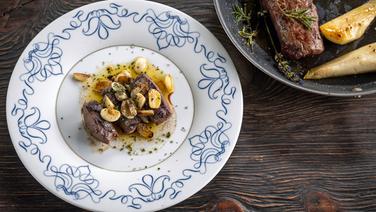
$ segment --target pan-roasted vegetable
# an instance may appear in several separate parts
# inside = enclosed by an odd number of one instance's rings
[[[358,39],[363,36],[363,35],[376,16],[376,0],[370,0],[370,1],[352,10],[347,13],[328,22],[322,25],[320,29],[323,35],[329,40],[337,44],[343,45],[349,43]]]
[[[304,79],[319,79],[335,77],[373,72],[376,72],[376,43],[373,43],[360,48],[342,56],[335,59],[327,63],[312,69],[305,75]]]

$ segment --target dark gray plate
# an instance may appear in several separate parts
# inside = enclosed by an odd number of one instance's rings
[[[376,73],[372,74],[367,74],[329,79],[313,81],[303,80],[299,83],[295,83],[288,80],[279,72],[273,59],[273,55],[268,44],[268,40],[267,36],[261,34],[257,39],[253,51],[247,46],[242,38],[238,35],[239,27],[234,18],[232,13],[234,5],[239,3],[239,0],[214,0],[216,10],[221,23],[231,40],[241,53],[253,64],[258,68],[270,76],[288,85],[302,90],[319,94],[337,96],[358,96],[376,93]],[[319,56],[302,60],[297,62],[306,70],[323,63],[362,46],[371,43],[376,42],[376,24],[373,23],[363,38],[344,46],[341,46],[325,41],[325,52]],[[367,0],[316,0],[315,3],[318,9],[320,20],[320,25],[366,2]]]

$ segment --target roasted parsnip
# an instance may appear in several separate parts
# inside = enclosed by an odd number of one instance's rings
[[[356,40],[363,36],[365,32],[375,18],[376,16],[376,0],[371,0],[366,3],[350,11],[345,14],[330,21],[322,25],[320,29],[323,35],[329,40],[337,44],[344,45]]]
[[[373,43],[360,48],[337,58],[327,63],[312,69],[305,75],[304,79],[319,79],[337,77],[349,75],[359,74],[372,72],[376,72],[376,43]]]

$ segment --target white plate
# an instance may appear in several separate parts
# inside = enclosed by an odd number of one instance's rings
[[[67,13],[50,24],[37,35],[26,48],[16,65],[9,85],[7,97],[7,118],[9,131],[16,150],[21,160],[33,177],[52,193],[71,204],[90,210],[101,211],[154,211],[177,204],[197,192],[214,178],[228,159],[236,143],[240,131],[243,109],[242,91],[236,70],[227,52],[213,35],[199,23],[187,15],[175,9],[160,4],[144,1],[125,0],[121,1],[106,1],[87,5]],[[173,97],[176,113],[176,129],[169,141],[158,147],[158,151],[130,156],[124,151],[111,150],[100,153],[90,150],[85,132],[80,127],[79,87],[70,80],[71,72],[94,72],[105,63],[117,63],[126,62],[138,55],[144,55],[153,63],[172,75],[176,81],[176,91]],[[88,70],[75,70],[84,68]]]

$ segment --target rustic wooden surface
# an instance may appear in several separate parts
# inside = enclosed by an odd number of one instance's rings
[[[332,98],[305,93],[285,86],[271,79],[256,69],[241,56],[226,36],[217,18],[212,2],[208,0],[159,0],[161,2],[181,10],[203,23],[223,44],[229,52],[236,65],[242,82],[244,95],[244,120],[239,140],[234,152],[227,164],[214,180],[194,196],[170,209],[172,211],[176,210],[195,211],[199,210],[248,211],[376,211],[376,107],[376,95],[360,98]],[[28,173],[16,155],[9,136],[6,123],[5,104],[8,82],[16,62],[25,47],[42,28],[61,15],[77,7],[93,1],[87,0],[0,0],[0,159],[0,211],[42,211],[57,210],[82,211],[49,193]]]

